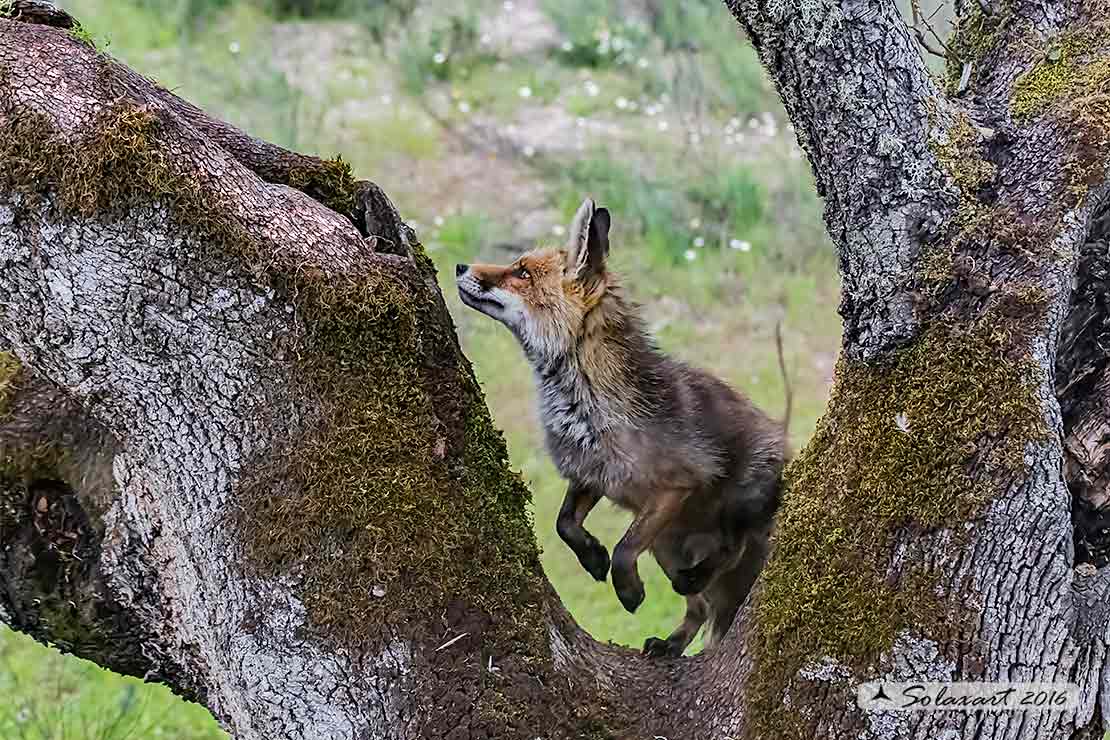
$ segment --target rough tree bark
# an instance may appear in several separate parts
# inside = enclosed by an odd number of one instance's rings
[[[713,654],[662,662],[595,642],[575,625],[541,575],[519,479],[511,473],[418,241],[376,186],[354,181],[345,165],[284,152],[221,123],[78,41],[70,18],[39,1],[16,0],[0,27],[0,351],[0,476],[0,619],[42,640],[120,671],[160,681],[206,705],[239,738],[934,738],[1096,738],[1105,728],[1110,696],[1106,548],[1110,366],[1106,355],[1110,153],[1110,10],[1103,0],[989,0],[961,5],[949,80],[931,78],[891,0],[732,0],[728,3],[775,81],[812,164],[843,273],[844,349],[827,415],[788,472],[788,491],[771,565],[728,638]],[[1083,694],[1078,713],[864,714],[854,707],[855,683],[876,678],[1078,682]]]

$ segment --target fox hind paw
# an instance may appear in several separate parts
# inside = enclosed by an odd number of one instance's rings
[[[655,658],[670,657],[679,657],[682,653],[682,649],[677,645],[668,640],[655,637],[651,637],[646,640],[642,651],[644,655]]]

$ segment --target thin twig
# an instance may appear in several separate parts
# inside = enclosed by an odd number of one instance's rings
[[[435,651],[436,652],[440,651],[454,644],[465,637],[470,633],[468,632],[464,632],[459,635],[436,648]]]
[[[959,58],[937,33],[930,22],[942,6],[938,6],[928,17],[924,17],[920,9],[919,0],[911,0],[911,9],[912,23],[911,28],[918,42],[924,50],[933,55],[942,58]],[[930,43],[923,32],[922,27],[927,31],[939,45],[939,49]]]
[[[925,51],[935,56],[946,59],[950,57],[948,54],[931,46],[921,30],[915,26],[912,29],[919,44]]]

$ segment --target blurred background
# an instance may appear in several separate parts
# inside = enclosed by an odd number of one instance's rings
[[[664,349],[732,381],[772,415],[782,415],[784,397],[774,352],[774,323],[782,321],[795,404],[791,436],[795,449],[804,444],[825,404],[840,337],[836,256],[826,235],[807,162],[755,55],[720,0],[252,0],[61,0],[97,46],[209,111],[262,138],[299,151],[350,160],[356,175],[381,184],[437,262],[455,321],[513,457],[534,492],[535,525],[547,572],[572,613],[596,638],[639,647],[647,636],[668,634],[682,616],[683,604],[649,556],[640,560],[648,597],[636,616],[623,612],[609,584],[594,583],[555,534],[554,519],[565,487],[543,451],[530,372],[507,330],[459,304],[452,284],[454,262],[507,262],[536,243],[561,243],[574,208],[588,194],[613,211],[612,259]],[[57,653],[0,626],[0,738],[225,738],[205,709],[178,700],[162,687],[145,685]],[[628,517],[603,503],[587,525],[610,548],[626,527]]]

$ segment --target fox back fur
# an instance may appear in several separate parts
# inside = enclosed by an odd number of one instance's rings
[[[687,597],[687,616],[668,639],[649,638],[645,653],[680,656],[706,620],[711,620],[710,645],[718,641],[728,629],[765,560],[768,539],[780,498],[781,473],[786,459],[785,423],[772,419],[721,380],[661,353],[646,331],[635,306],[625,297],[615,276],[607,268],[610,214],[587,199],[576,214],[567,247],[529,252],[508,266],[457,265],[457,285],[463,303],[505,324],[518,339],[534,371],[547,450],[569,485],[556,528],[592,576],[603,581],[610,564],[606,549],[582,527],[587,514],[602,496],[635,513],[634,521],[613,552],[613,585],[624,608],[634,612],[645,596],[635,563],[642,550],[650,549],[678,592]]]

